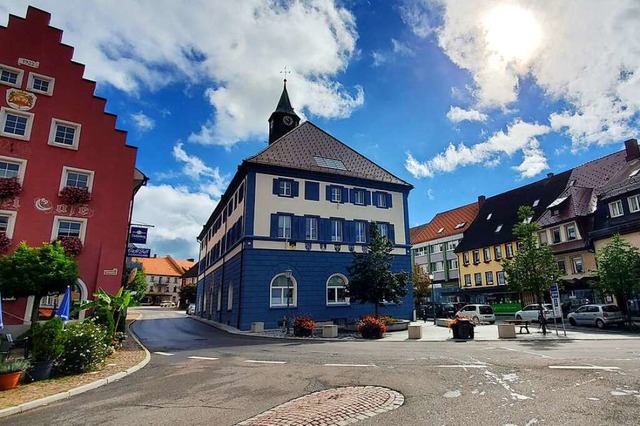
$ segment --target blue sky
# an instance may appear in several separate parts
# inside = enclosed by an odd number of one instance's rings
[[[150,231],[150,247],[161,256],[197,257],[195,238],[241,161],[266,146],[267,120],[282,91],[282,67],[291,69],[288,88],[296,112],[415,186],[410,197],[410,226],[426,223],[437,213],[475,201],[478,195],[490,196],[621,149],[623,140],[638,136],[640,103],[640,39],[636,28],[640,18],[640,3],[633,0],[568,0],[561,2],[535,2],[512,0],[473,0],[465,1],[413,0],[388,1],[326,0],[273,1],[253,0],[192,0],[188,4],[169,0],[87,1],[79,0],[14,0],[0,4],[0,23],[5,26],[9,13],[24,17],[29,3],[52,13],[52,25],[64,30],[63,41],[75,47],[74,59],[86,65],[85,76],[98,82],[97,94],[108,99],[107,110],[118,115],[118,127],[129,132],[128,143],[139,147],[138,166],[152,179],[137,197],[134,220],[156,226]]]

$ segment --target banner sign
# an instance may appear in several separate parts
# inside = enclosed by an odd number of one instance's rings
[[[560,298],[558,286],[557,284],[553,284],[550,289],[550,292],[552,304],[554,312],[554,315],[557,319],[558,317],[562,318],[562,310],[560,302]]]
[[[127,256],[130,257],[138,257],[147,258],[151,257],[151,249],[145,248],[128,248],[127,251]]]
[[[130,230],[130,236],[129,241],[130,243],[139,244],[146,244],[147,237],[147,233],[148,229],[147,228],[137,227],[131,227]]]

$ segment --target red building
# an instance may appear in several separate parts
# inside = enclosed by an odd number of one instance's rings
[[[137,148],[126,145],[126,132],[116,129],[116,116],[105,112],[106,99],[94,96],[96,83],[83,78],[84,66],[72,61],[73,47],[61,43],[62,31],[49,26],[50,14],[29,6],[26,19],[10,15],[7,27],[0,27],[0,150],[0,180],[17,179],[21,186],[20,193],[4,198],[0,205],[0,232],[11,238],[10,253],[21,240],[34,247],[63,237],[77,237],[82,243],[82,251],[76,256],[79,266],[79,280],[74,295],[83,299],[89,298],[99,287],[113,293],[120,287],[133,194],[147,179],[135,167]],[[3,300],[4,324],[19,324],[29,317],[32,300]],[[62,192],[65,187],[85,189],[90,193],[90,201],[65,196]]]

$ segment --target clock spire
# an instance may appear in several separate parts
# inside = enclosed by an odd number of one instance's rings
[[[271,115],[268,121],[269,123],[269,145],[297,126],[300,122],[300,118],[295,112],[291,104],[287,90],[287,80],[286,76],[291,73],[285,65],[284,70],[280,72],[285,75],[284,81],[283,90],[275,110]]]

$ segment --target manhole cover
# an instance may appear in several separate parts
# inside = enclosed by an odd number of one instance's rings
[[[370,386],[336,388],[320,391],[292,400],[238,424],[238,426],[265,426],[323,424],[328,426],[354,423],[397,408],[404,404],[404,396],[398,392],[382,387]]]

